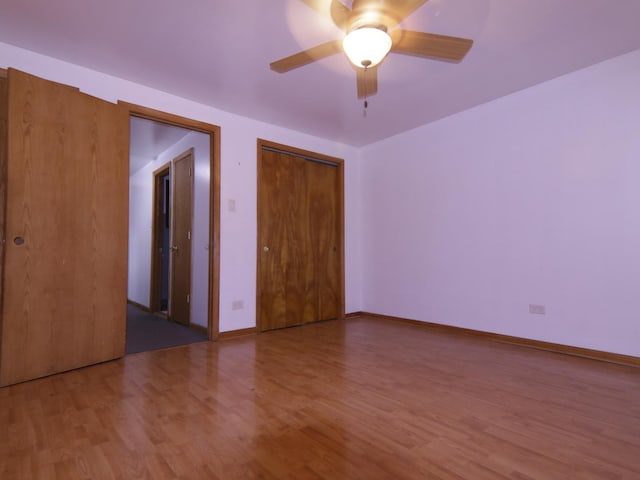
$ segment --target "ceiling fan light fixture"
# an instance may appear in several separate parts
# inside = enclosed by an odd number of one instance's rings
[[[378,27],[366,26],[351,31],[346,35],[343,41],[343,48],[348,58],[356,67],[363,68],[373,67],[381,62],[391,49],[392,41],[385,29]]]

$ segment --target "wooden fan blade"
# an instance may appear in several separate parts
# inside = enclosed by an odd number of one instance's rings
[[[426,2],[428,0],[354,0],[352,7],[352,14],[349,19],[349,26],[352,28],[372,23],[378,22],[384,25],[389,29],[393,28]]]
[[[329,11],[330,0],[300,0],[304,3],[319,13],[323,15],[327,15],[328,17]]]
[[[356,68],[357,76],[357,94],[359,99],[370,97],[376,94],[378,89],[377,72],[377,67],[371,67],[366,69],[360,68]]]
[[[332,0],[330,10],[331,17],[337,27],[341,29],[346,30],[351,16],[351,11],[346,7],[338,0]]]
[[[473,41],[469,39],[428,33],[405,30],[397,30],[392,33],[393,44],[391,50],[391,52],[441,60],[458,62],[462,60],[473,45]]]
[[[402,21],[406,18],[412,13],[428,1],[429,0],[394,0],[392,1],[388,1],[386,6],[393,14],[398,23]]]
[[[330,17],[339,28],[346,29],[347,24],[351,13],[352,12],[338,0],[300,0],[304,3],[324,16]]]
[[[342,51],[341,42],[337,40],[333,40],[314,47],[270,63],[270,68],[279,73],[283,73],[303,66],[318,60],[340,52]]]

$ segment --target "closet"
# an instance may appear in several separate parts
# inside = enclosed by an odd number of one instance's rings
[[[128,204],[128,112],[125,108],[87,95],[75,88],[45,80],[10,68],[0,74],[0,387],[124,356],[126,327]]]
[[[257,312],[258,328],[262,331],[344,317],[343,192],[343,160],[269,142],[258,140],[258,221]]]

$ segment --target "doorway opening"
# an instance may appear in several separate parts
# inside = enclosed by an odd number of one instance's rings
[[[170,185],[171,177],[171,164],[167,163],[159,169],[153,172],[153,212],[152,251],[156,255],[152,254],[151,275],[150,310],[168,315],[169,297],[170,241],[170,233],[171,217],[170,213],[171,197]]]
[[[130,121],[129,255],[127,345],[127,354],[218,338],[219,256],[219,127],[121,102],[129,109]]]

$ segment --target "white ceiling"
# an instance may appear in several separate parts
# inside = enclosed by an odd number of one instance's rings
[[[355,74],[342,53],[282,75],[269,70],[269,62],[342,35],[330,21],[298,0],[193,0],[178,2],[171,0],[0,0],[0,41],[88,67],[248,117],[357,146],[364,145],[621,54],[640,48],[640,0],[431,0],[405,20],[403,28],[471,38],[476,42],[462,64],[453,64],[391,53],[379,68],[379,93],[370,99],[366,118],[355,90]]]

